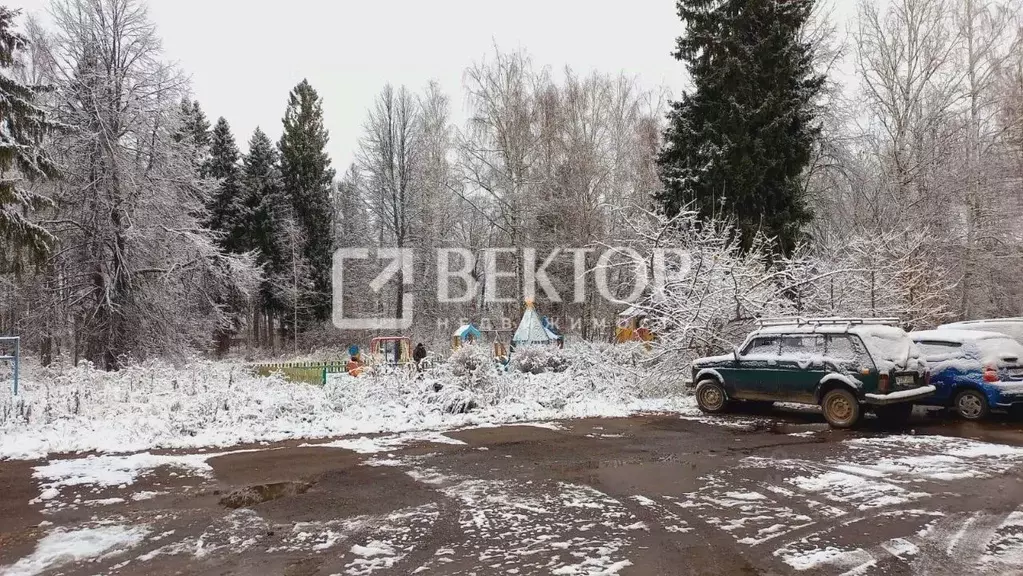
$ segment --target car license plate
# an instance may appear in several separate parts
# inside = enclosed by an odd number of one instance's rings
[[[915,383],[915,379],[913,375],[900,375],[896,377],[896,384],[900,386],[910,386]]]

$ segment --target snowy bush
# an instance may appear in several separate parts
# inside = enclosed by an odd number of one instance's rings
[[[660,392],[666,392],[687,373],[694,358],[725,353],[744,340],[760,318],[787,316],[895,316],[913,327],[934,325],[947,317],[946,297],[949,273],[930,267],[922,252],[925,244],[924,234],[872,234],[843,238],[840,243],[799,248],[792,258],[782,258],[773,253],[771,241],[763,236],[742,239],[730,223],[701,220],[696,213],[684,212],[672,220],[655,214],[642,224],[643,249],[656,248],[681,254],[680,258],[664,258],[664,270],[651,270],[653,279],[646,300],[635,306],[649,316],[657,339],[651,343]]]
[[[511,358],[511,365],[513,369],[519,372],[533,374],[540,374],[546,372],[564,372],[570,364],[569,360],[561,349],[548,346],[524,346],[516,349]]]
[[[454,352],[449,360],[451,372],[457,379],[463,389],[478,391],[487,391],[492,389],[498,374],[496,364],[488,347],[476,345],[464,345]]]
[[[427,401],[432,405],[439,407],[442,412],[450,414],[465,414],[477,409],[487,401],[480,392],[464,389],[455,381],[447,385],[437,386],[429,396]]]
[[[354,378],[346,374],[331,375],[325,386],[289,382],[279,375],[259,377],[241,363],[194,360],[180,367],[157,361],[128,365],[118,372],[103,372],[86,363],[74,367],[45,369],[26,363],[19,397],[0,393],[0,458],[38,458],[54,452],[128,452],[159,448],[225,447],[240,444],[390,431],[394,432],[520,421],[601,416],[626,416],[637,410],[692,409],[692,401],[672,390],[652,387],[650,354],[639,346],[574,343],[556,354],[565,361],[564,371],[535,374],[498,371],[486,347],[467,346],[452,356],[452,361],[422,373],[402,371]]]

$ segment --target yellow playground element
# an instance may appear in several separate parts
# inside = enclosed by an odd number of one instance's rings
[[[493,344],[493,351],[495,359],[503,363],[506,363],[509,357],[508,345],[503,342],[495,341]]]
[[[615,339],[616,343],[623,343],[633,341],[646,342],[650,342],[654,340],[655,336],[647,325],[648,318],[645,312],[633,307],[631,307],[619,315],[619,320],[615,329]]]

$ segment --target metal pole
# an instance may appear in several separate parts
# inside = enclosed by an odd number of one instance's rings
[[[16,337],[14,340],[14,362],[13,385],[13,395],[17,396],[19,392],[19,381],[20,359],[20,337]]]
[[[13,353],[10,355],[0,355],[0,362],[9,361],[13,363],[13,393],[16,397],[19,392],[20,360],[20,337],[0,337],[0,346],[5,347],[9,345],[13,345]],[[4,354],[1,350],[0,354]]]

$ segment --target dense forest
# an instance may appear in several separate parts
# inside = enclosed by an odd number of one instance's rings
[[[461,95],[444,94],[435,82],[419,87],[384,85],[366,118],[354,161],[339,167],[327,155],[326,103],[308,80],[281,97],[283,135],[276,143],[262,130],[236,136],[228,118],[208,119],[183,70],[170,63],[143,0],[52,0],[52,26],[0,7],[0,334],[17,334],[43,362],[88,360],[108,370],[141,358],[230,353],[277,354],[365,340],[369,334],[342,333],[331,325],[333,252],[340,247],[410,247],[418,253],[411,274],[378,292],[364,290],[346,301],[360,316],[401,316],[406,291],[417,304],[409,335],[430,343],[443,342],[460,321],[521,315],[523,260],[476,258],[470,274],[483,288],[467,302],[437,302],[436,248],[460,248],[478,255],[509,247],[533,249],[562,298],[536,293],[537,304],[573,337],[605,341],[624,306],[592,290],[571,298],[577,265],[600,273],[599,251],[608,246],[686,248],[690,265],[651,288],[645,300],[672,345],[711,347],[729,328],[765,312],[899,316],[916,328],[948,319],[1020,315],[1023,291],[1015,277],[1023,266],[1023,57],[1019,0],[864,0],[847,27],[815,1],[678,0],[681,38],[665,38],[691,88],[673,98],[623,72],[583,74],[534,66],[527,51],[496,51],[466,67]],[[628,295],[633,277],[627,259],[601,272]],[[466,101],[466,121],[452,121],[452,98]],[[499,266],[509,275],[487,283],[487,270]]]

